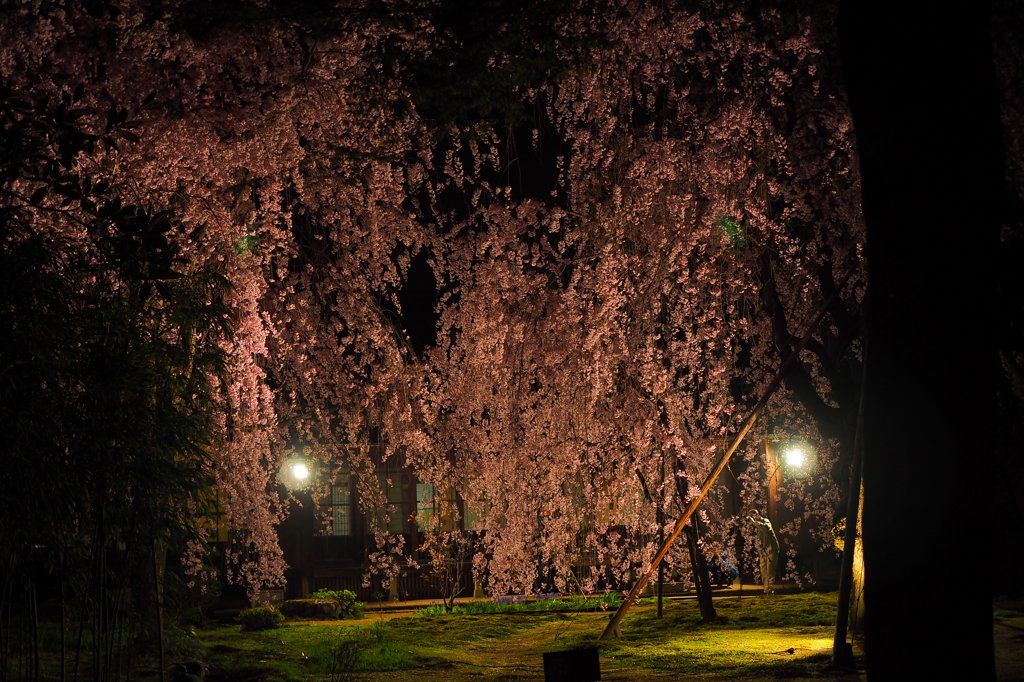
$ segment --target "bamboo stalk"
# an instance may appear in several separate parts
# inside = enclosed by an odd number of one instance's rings
[[[165,659],[164,636],[164,632],[162,614],[162,596],[160,587],[161,583],[158,564],[157,553],[157,539],[154,537],[152,542],[151,553],[154,578],[154,586],[156,602],[156,612],[159,670],[159,678],[161,682],[164,682],[166,665]]]

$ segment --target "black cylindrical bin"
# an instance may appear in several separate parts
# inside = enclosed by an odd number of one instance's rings
[[[591,647],[563,651],[543,653],[545,682],[591,682],[601,680],[598,651],[597,647]]]

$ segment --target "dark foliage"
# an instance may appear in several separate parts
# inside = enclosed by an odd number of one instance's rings
[[[194,509],[207,487],[206,448],[211,426],[211,379],[220,374],[222,358],[215,341],[228,331],[222,301],[226,288],[223,278],[210,271],[184,276],[175,271],[176,253],[166,237],[174,222],[169,212],[131,202],[109,184],[79,171],[76,155],[114,147],[130,133],[132,112],[112,104],[98,133],[81,125],[90,113],[80,106],[81,87],[53,101],[27,99],[0,83],[0,287],[0,409],[5,421],[5,451],[0,466],[4,504],[0,513],[4,586],[0,615],[23,623],[32,634],[38,614],[37,593],[47,597],[42,606],[60,610],[61,622],[80,626],[75,642],[82,645],[81,629],[89,632],[91,668],[100,677],[128,667],[129,640],[159,630],[153,608],[165,544],[197,536]],[[20,646],[17,661],[4,660],[4,668],[31,677],[39,674],[32,647]],[[6,658],[12,643],[5,640],[0,648]]]

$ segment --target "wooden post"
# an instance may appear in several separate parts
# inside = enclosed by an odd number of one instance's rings
[[[805,333],[782,364],[772,381],[733,440],[704,481],[697,496],[691,501],[654,558],[649,568],[643,572],[612,617],[599,639],[603,640],[614,634],[619,637],[619,624],[626,613],[637,600],[661,562],[721,473],[726,467],[732,456],[751,428],[760,416],[771,397],[780,386],[786,373],[812,336],[813,332],[824,317],[828,309],[843,287],[837,287],[809,324]]]
[[[770,438],[765,437],[763,441],[765,453],[765,461],[769,477],[768,482],[768,503],[767,516],[774,528],[779,528],[778,509],[778,487],[781,473],[775,448]]]
[[[664,579],[664,563],[658,565],[657,586],[657,618],[663,617],[663,601]],[[657,510],[657,520],[659,527],[659,543],[664,544],[664,514],[660,506]]]

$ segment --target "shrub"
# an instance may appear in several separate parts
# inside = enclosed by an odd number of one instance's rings
[[[281,613],[288,618],[299,618],[315,620],[336,620],[341,618],[341,607],[334,599],[300,599],[285,601],[280,608]]]
[[[364,610],[365,604],[357,600],[356,594],[349,590],[338,590],[320,589],[309,595],[313,599],[322,599],[331,600],[339,605],[339,618],[361,618]]]
[[[250,631],[254,631],[271,629],[279,627],[284,622],[284,616],[276,609],[270,606],[257,606],[240,612],[238,618],[243,630]]]

